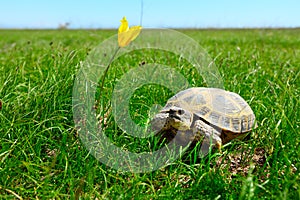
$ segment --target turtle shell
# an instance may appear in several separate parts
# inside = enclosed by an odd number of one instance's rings
[[[254,124],[255,120],[255,116],[251,108],[248,104],[242,97],[235,93],[226,91],[221,89],[215,88],[194,87],[182,91],[178,93],[169,99],[164,109],[167,109],[173,106],[179,107],[187,110],[195,114],[196,119],[195,120],[200,118],[213,125],[222,129],[222,130],[229,131],[235,133],[243,133],[247,132],[251,130]]]

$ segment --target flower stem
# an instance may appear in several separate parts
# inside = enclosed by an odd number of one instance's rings
[[[105,78],[110,67],[113,60],[120,49],[119,45],[118,47],[113,55],[109,61],[108,65],[105,70],[104,73],[102,80],[102,82],[100,86],[100,89],[99,100],[96,105],[95,108],[97,109],[99,105],[102,94],[102,91],[104,86]]]

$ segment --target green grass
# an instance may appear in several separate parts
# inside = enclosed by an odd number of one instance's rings
[[[300,199],[300,179],[299,175],[300,163],[299,131],[300,121],[299,101],[300,83],[300,30],[183,30],[182,32],[196,40],[212,57],[221,74],[226,89],[240,94],[252,107],[256,115],[258,126],[246,140],[232,142],[224,147],[221,153],[215,152],[203,159],[196,158],[198,146],[188,151],[179,159],[170,165],[154,172],[138,174],[119,172],[106,166],[95,159],[83,145],[74,126],[72,110],[72,89],[79,62],[84,60],[92,50],[105,39],[113,35],[116,31],[68,30],[58,31],[0,30],[0,99],[2,106],[0,113],[0,195],[1,199],[29,198],[48,199],[52,198],[113,199],[117,198],[168,199]],[[136,67],[142,62],[155,62],[172,66],[183,74],[189,81],[192,86],[200,86],[204,84],[201,78],[193,73],[195,69],[174,55],[164,52],[148,52],[133,52],[120,58],[112,64],[105,83],[104,102],[108,102],[113,88],[120,77],[132,67]],[[131,100],[131,115],[138,124],[146,124],[150,107],[154,103],[163,105],[172,93],[164,87],[146,85],[136,91]],[[149,151],[159,147],[155,138],[145,139],[133,138],[124,133],[115,125],[113,116],[109,115],[106,127],[106,133],[115,144],[136,152]]]

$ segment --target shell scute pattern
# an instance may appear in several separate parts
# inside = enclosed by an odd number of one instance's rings
[[[230,92],[216,88],[190,88],[179,93],[171,98],[167,103],[166,107],[177,106],[188,110],[193,113],[197,116],[203,119],[217,127],[222,129],[236,133],[248,132],[252,129],[255,119],[254,113],[250,107],[245,100],[236,93]]]

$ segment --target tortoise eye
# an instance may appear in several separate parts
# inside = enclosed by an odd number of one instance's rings
[[[186,112],[184,110],[180,109],[179,111],[178,109],[178,114],[181,115],[182,115]]]
[[[176,110],[170,109],[167,113],[171,114],[169,115],[180,114],[178,115],[182,115],[186,112],[182,109]]]

